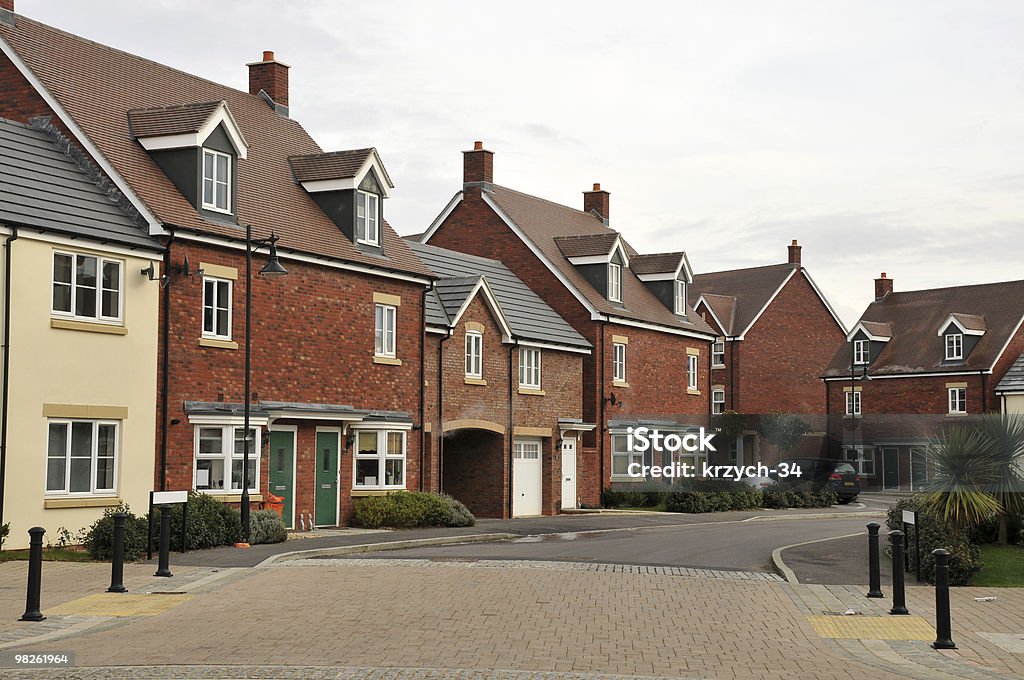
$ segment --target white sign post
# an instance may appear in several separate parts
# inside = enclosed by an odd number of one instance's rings
[[[150,491],[148,522],[147,559],[152,559],[152,555],[154,512],[154,507],[166,504],[183,504],[181,538],[181,553],[186,552],[186,539],[188,490],[178,491]]]

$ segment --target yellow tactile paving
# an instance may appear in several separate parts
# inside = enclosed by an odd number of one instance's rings
[[[163,612],[192,598],[189,594],[153,594],[145,595],[102,593],[88,596],[46,609],[45,613],[51,615],[132,617],[137,616],[152,616]]]
[[[935,631],[923,618],[915,616],[810,616],[808,619],[819,635],[825,638],[843,638],[867,640],[918,640],[933,641],[936,637]]]

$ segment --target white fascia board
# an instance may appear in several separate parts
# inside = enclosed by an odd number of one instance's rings
[[[236,151],[237,158],[246,159],[248,145],[238,125],[230,111],[226,102],[222,101],[218,107],[203,125],[197,134],[199,145],[204,144],[206,140],[219,125],[223,124],[229,140]]]
[[[995,366],[999,361],[1013,339],[1014,339],[1024,323],[1024,315],[1018,321],[1012,332],[1008,336],[1006,341],[994,359],[991,366],[987,372],[990,373],[993,371]]]
[[[453,327],[457,326],[461,318],[469,305],[479,292],[483,293],[487,304],[498,323],[502,331],[502,343],[511,343],[513,335],[507,320],[491,290],[486,278],[487,277],[481,276],[477,283],[464,301],[462,305],[452,320],[451,324]]]
[[[170,135],[165,135],[145,137],[140,137],[136,139],[146,151],[157,151],[171,149],[198,147],[202,145],[198,132]]]
[[[459,191],[453,197],[437,217],[433,220],[428,228],[420,237],[419,242],[427,244],[429,240],[437,230],[446,220],[464,198],[463,192]]]
[[[481,192],[482,199],[510,229],[548,269],[591,315],[592,319],[600,320],[606,318],[590,302],[575,285],[570,282],[565,276],[515,223],[485,192]],[[429,234],[424,241],[429,240]]]
[[[314,193],[344,190],[355,190],[358,184],[355,178],[346,178],[342,179],[335,179],[301,182],[301,186],[309,193]]]
[[[759,319],[796,273],[797,269],[793,268],[774,292],[743,331],[735,338],[742,341],[745,337],[745,334],[750,331]]]
[[[703,304],[705,308],[711,315],[718,325],[722,330],[723,334],[727,339],[731,339],[727,334],[727,328],[717,316],[712,307],[707,301],[701,293],[694,307],[695,314],[698,307]]]
[[[876,336],[871,333],[864,327],[862,322],[859,321],[849,332],[846,338],[848,342],[852,342],[858,331],[863,332],[868,339],[872,341],[886,343],[890,341],[892,337]]]
[[[636,274],[641,281],[673,281],[679,279],[679,275],[681,271],[686,273],[683,279],[688,284],[692,284],[693,280],[693,273],[685,253],[684,252],[674,272],[663,272],[648,274]]]
[[[314,410],[310,411],[306,411],[293,409],[283,409],[279,410],[271,409],[263,409],[268,415],[271,420],[287,418],[307,420],[358,422],[364,419],[366,414],[353,414],[326,413]],[[283,428],[288,426],[275,426]]]
[[[204,414],[190,414],[188,418],[189,423],[195,425],[244,425],[244,415],[226,415]],[[249,420],[251,426],[266,426],[269,419],[265,416],[257,416],[251,414]]]
[[[295,252],[279,246],[279,254],[282,258],[319,265],[326,267],[397,280],[421,284],[428,287],[431,282],[429,278],[389,271],[333,259]],[[203,243],[241,251],[245,250],[244,241],[240,243],[229,239],[225,239],[184,231],[180,231],[176,233],[179,239]]]
[[[611,260],[611,253],[606,255],[586,256],[571,257],[567,258],[570,263],[576,266],[582,265],[603,264],[608,264]]]
[[[928,377],[954,377],[976,375],[983,374],[987,375],[993,372],[990,370],[978,370],[974,369],[957,372],[935,372],[933,373],[923,372],[896,374],[870,374],[870,380],[887,379],[913,378]],[[828,377],[822,379],[826,382],[848,382],[852,379],[848,376]]]
[[[387,430],[398,430],[411,431],[414,423],[396,422],[390,422],[378,420],[374,420],[366,421],[362,419],[360,421],[354,422],[348,428],[352,430],[370,429]],[[365,418],[369,418],[371,414],[366,414]]]
[[[704,333],[697,331],[692,331],[681,329],[628,319],[616,316],[598,313],[591,316],[591,320],[595,320],[606,321],[613,324],[635,327],[658,331],[663,333],[688,337],[692,337],[707,342],[713,342],[719,336],[715,333]]]
[[[959,329],[962,334],[974,336],[983,336],[986,331],[984,330],[974,330],[965,328],[957,318],[952,314],[938,327],[937,336],[943,336],[945,331],[951,323]]]
[[[147,221],[149,235],[166,235],[167,233],[161,222],[131,188],[129,184],[89,139],[69,114],[28,67],[13,48],[0,36],[0,49],[10,60],[59,118],[91,157],[143,217]]]
[[[563,345],[525,340],[516,340],[519,346],[565,352],[584,354],[590,355],[593,352],[589,349],[576,346]]]
[[[801,267],[801,272],[827,309],[843,333],[847,333],[847,328],[827,298],[805,268]]]
[[[629,259],[625,250],[621,242],[621,235],[617,233],[615,241],[610,252],[610,255],[614,255],[615,251],[618,250],[623,261],[623,265],[627,268],[629,267]]]
[[[426,332],[440,335],[444,335],[448,336],[453,334],[452,329],[445,327],[431,325],[427,323],[426,328]]]
[[[162,260],[163,247],[156,243],[150,248],[134,248],[109,242],[101,243],[97,240],[86,237],[69,238],[55,233],[33,228],[20,228],[19,233],[19,238],[23,238],[56,244],[71,249],[80,249],[84,248],[127,257],[137,257]]]
[[[374,169],[383,182],[382,191],[384,198],[390,197],[390,190],[394,188],[394,185],[382,162],[377,153],[376,149],[372,149],[370,154],[364,162],[354,179],[356,188],[367,175],[371,169]]]

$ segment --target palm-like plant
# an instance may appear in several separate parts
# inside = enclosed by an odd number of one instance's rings
[[[959,535],[961,529],[974,526],[1002,511],[1002,506],[991,492],[998,482],[1000,457],[996,445],[988,434],[978,429],[962,427],[952,427],[930,442],[925,453],[934,467],[935,474],[924,489],[925,505],[951,524],[954,535]]]
[[[989,492],[1001,506],[998,516],[999,520],[999,542],[1006,545],[1008,537],[1008,519],[1010,515],[1024,513],[1024,414],[992,414],[985,417],[980,423],[979,430],[991,441],[994,473]]]

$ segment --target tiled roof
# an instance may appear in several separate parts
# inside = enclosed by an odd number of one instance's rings
[[[279,248],[317,255],[386,270],[426,276],[429,272],[385,221],[382,231],[384,256],[359,251],[295,181],[288,157],[323,152],[297,121],[276,113],[259,97],[85,39],[17,15],[15,27],[0,22],[0,38],[7,42],[154,214],[164,224],[211,235],[239,239],[245,234],[241,227],[203,219],[133,137],[129,129],[127,111],[225,100],[249,145],[247,158],[238,160],[237,187],[239,224],[252,223],[255,238],[268,236],[272,229],[280,236]]]
[[[436,285],[440,300],[435,297],[433,291],[429,294],[427,307],[428,325],[447,325],[479,278],[484,277],[513,333],[520,339],[589,349],[591,345],[545,302],[500,261],[465,254],[433,246],[410,242],[410,247],[440,279]]]
[[[636,255],[630,258],[630,267],[637,275],[648,274],[654,274],[673,273],[677,271],[685,257],[685,253],[680,252]]]
[[[720,320],[731,327],[724,329],[727,335],[738,336],[744,332],[768,303],[774,294],[793,272],[796,266],[789,264],[778,264],[765,266],[698,274],[694,276],[693,284],[689,287],[688,296],[692,305],[703,293]],[[725,302],[724,298],[731,298],[731,309],[727,309],[728,305],[718,307]],[[711,300],[708,294],[720,296],[720,299]],[[731,323],[726,317],[731,318]]]
[[[62,153],[46,133],[19,123],[0,118],[0,223],[34,227],[107,242],[112,241],[128,246],[159,250],[163,246],[143,232],[90,178],[71,158]]]
[[[891,293],[869,305],[861,317],[875,323],[890,324],[892,338],[872,363],[869,370],[870,375],[987,370],[991,368],[1024,315],[1024,280],[987,284],[971,285],[916,291]],[[987,329],[964,361],[952,364],[944,360],[944,339],[938,335],[940,327],[954,313],[983,317]],[[826,377],[849,375],[851,362],[851,343],[844,343],[826,370]]]
[[[354,177],[374,150],[372,147],[363,149],[349,150],[299,156],[289,158],[296,180],[300,182],[350,178]]]
[[[882,323],[864,320],[860,320],[859,324],[866,331],[872,335],[877,337],[892,338],[892,325],[889,323]]]
[[[952,317],[956,319],[965,330],[982,331],[986,330],[986,326],[984,317],[979,315],[969,314],[953,313]]]
[[[127,114],[129,123],[129,134],[135,137],[146,137],[181,134],[199,131],[221,104],[221,100],[205,102],[130,110]]]
[[[735,319],[735,312],[737,300],[734,296],[719,295],[711,293],[703,293],[702,296],[706,303],[710,308],[712,313],[721,323],[723,327],[722,330],[726,336],[734,335]]]
[[[554,241],[563,255],[568,258],[579,257],[608,255],[615,243],[618,236],[615,232],[580,235],[573,236],[556,237]]]
[[[1024,393],[1024,354],[1021,354],[1014,363],[999,383],[996,389],[997,392],[1015,392]]]
[[[533,244],[586,299],[589,304],[600,313],[631,320],[642,321],[685,331],[714,335],[714,331],[698,316],[690,310],[685,320],[677,316],[663,304],[629,268],[623,269],[622,284],[623,306],[612,304],[568,261],[556,242],[556,237],[605,235],[607,239],[619,234],[605,225],[600,219],[591,214],[504,187],[495,186],[488,196],[521,230]],[[637,254],[623,238],[622,243],[629,259]]]

